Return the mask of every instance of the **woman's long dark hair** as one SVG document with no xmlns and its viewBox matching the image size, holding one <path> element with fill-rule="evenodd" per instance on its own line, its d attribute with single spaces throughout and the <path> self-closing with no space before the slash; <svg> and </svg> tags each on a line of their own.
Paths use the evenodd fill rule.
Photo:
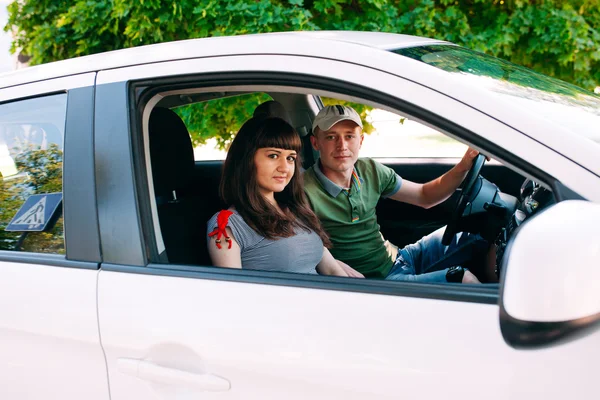
<svg viewBox="0 0 600 400">
<path fill-rule="evenodd" d="M 266 238 L 273 239 L 293 236 L 296 228 L 315 231 L 319 236 L 327 247 L 332 244 L 316 216 L 309 206 L 303 190 L 303 179 L 300 170 L 300 152 L 302 145 L 301 139 L 291 125 L 279 118 L 255 118 L 250 119 L 243 125 L 230 146 L 225 162 L 220 184 L 220 194 L 225 203 L 233 206 L 251 228 Z M 297 151 L 293 176 L 282 192 L 274 192 L 275 199 L 285 215 L 283 215 L 259 193 L 254 159 L 257 149 L 270 147 Z"/>
</svg>

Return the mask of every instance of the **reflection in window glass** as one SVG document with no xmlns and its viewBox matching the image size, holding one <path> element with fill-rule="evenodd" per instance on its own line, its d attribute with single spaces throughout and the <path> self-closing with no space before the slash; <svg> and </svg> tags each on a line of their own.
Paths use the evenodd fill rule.
<svg viewBox="0 0 600 400">
<path fill-rule="evenodd" d="M 451 73 L 455 78 L 464 80 L 465 84 L 485 89 L 535 115 L 539 115 L 571 131 L 575 134 L 583 136 L 600 145 L 600 96 L 576 86 L 494 57 L 461 47 L 449 45 L 432 45 L 394 50 L 395 53 L 423 62 Z"/>
<path fill-rule="evenodd" d="M 66 111 L 66 94 L 61 94 L 15 102 L 0 105 L 0 250 L 15 250 L 46 253 L 64 253 L 64 239 L 62 215 L 55 224 L 51 224 L 48 231 L 23 233 L 4 231 L 7 226 L 30 195 L 62 192 L 63 143 Z"/>
</svg>

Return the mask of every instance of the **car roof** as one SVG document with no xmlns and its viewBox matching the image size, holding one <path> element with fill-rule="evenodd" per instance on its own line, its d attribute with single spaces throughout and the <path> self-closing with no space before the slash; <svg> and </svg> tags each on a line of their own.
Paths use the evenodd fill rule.
<svg viewBox="0 0 600 400">
<path fill-rule="evenodd" d="M 297 32 L 286 32 L 276 33 L 276 35 L 285 35 L 309 38 L 323 40 L 339 41 L 363 45 L 378 48 L 383 50 L 387 50 L 433 44 L 448 43 L 447 42 L 429 38 L 400 34 L 380 32 L 344 31 L 299 31 Z"/>
<path fill-rule="evenodd" d="M 333 49 L 339 46 L 341 41 L 348 46 L 370 47 L 375 50 L 387 50 L 431 44 L 449 43 L 438 40 L 407 35 L 377 32 L 339 31 L 297 31 L 295 32 L 285 32 L 193 39 L 148 45 L 112 51 L 34 66 L 6 73 L 0 75 L 0 88 L 66 76 L 96 71 L 167 61 L 219 55 L 260 53 L 267 54 L 296 54 L 311 55 L 311 49 L 327 49 L 327 45 Z M 317 40 L 319 45 L 314 45 Z"/>
</svg>

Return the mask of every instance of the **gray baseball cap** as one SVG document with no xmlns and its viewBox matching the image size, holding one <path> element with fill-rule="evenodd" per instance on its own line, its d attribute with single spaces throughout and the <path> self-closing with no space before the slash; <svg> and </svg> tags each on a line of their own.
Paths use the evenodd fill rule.
<svg viewBox="0 0 600 400">
<path fill-rule="evenodd" d="M 348 120 L 355 122 L 362 129 L 363 127 L 361 119 L 358 113 L 352 108 L 348 106 L 336 105 L 329 106 L 326 106 L 319 111 L 313 122 L 312 129 L 314 133 L 316 127 L 324 131 L 328 130 L 337 123 L 341 121 Z"/>
</svg>

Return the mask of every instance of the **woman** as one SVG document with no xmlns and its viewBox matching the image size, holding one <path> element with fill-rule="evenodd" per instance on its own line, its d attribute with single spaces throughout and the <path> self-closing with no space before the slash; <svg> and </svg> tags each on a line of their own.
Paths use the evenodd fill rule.
<svg viewBox="0 0 600 400">
<path fill-rule="evenodd" d="M 300 138 L 291 125 L 279 118 L 254 118 L 245 123 L 230 146 L 224 166 L 219 192 L 225 203 L 232 206 L 214 215 L 208 222 L 208 246 L 211 259 L 215 266 L 301 273 L 361 277 L 362 275 L 343 263 L 336 261 L 324 245 L 330 245 L 328 237 L 321 227 L 317 218 L 308 205 L 303 190 L 302 176 L 299 169 Z"/>
</svg>

